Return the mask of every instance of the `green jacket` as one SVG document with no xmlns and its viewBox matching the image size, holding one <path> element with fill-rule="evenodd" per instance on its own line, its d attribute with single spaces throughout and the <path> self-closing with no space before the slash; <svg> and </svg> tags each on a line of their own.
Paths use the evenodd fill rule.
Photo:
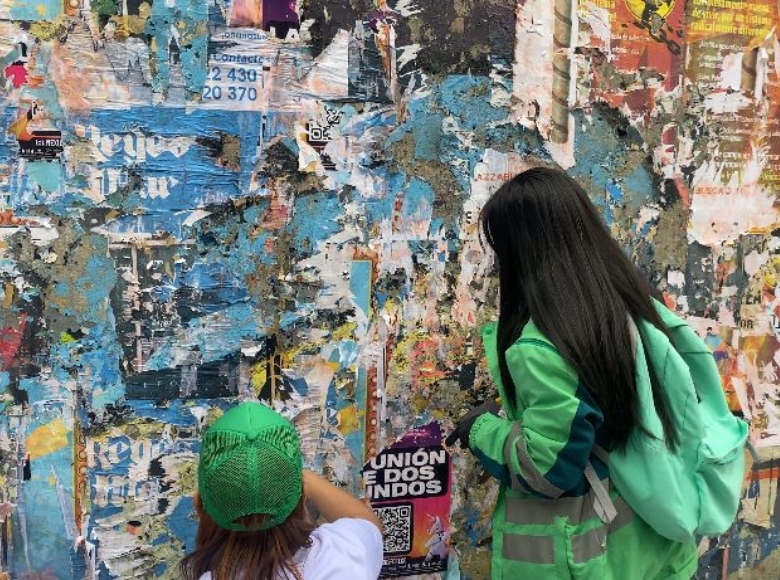
<svg viewBox="0 0 780 580">
<path fill-rule="evenodd" d="M 486 326 L 483 335 L 489 371 L 498 388 L 506 418 L 485 414 L 476 421 L 469 434 L 469 446 L 487 471 L 500 482 L 500 491 L 493 518 L 493 544 L 492 575 L 493 579 L 688 580 L 696 573 L 697 555 L 695 542 L 677 543 L 660 536 L 632 511 L 608 482 L 609 466 L 595 455 L 594 446 L 610 449 L 608 435 L 602 428 L 603 414 L 573 370 L 531 320 L 526 326 L 520 337 L 506 352 L 507 363 L 517 392 L 518 409 L 507 397 L 502 384 L 498 364 L 495 322 Z M 590 464 L 605 485 L 617 509 L 617 515 L 609 524 L 599 515 L 595 494 L 587 482 L 585 473 Z"/>
</svg>

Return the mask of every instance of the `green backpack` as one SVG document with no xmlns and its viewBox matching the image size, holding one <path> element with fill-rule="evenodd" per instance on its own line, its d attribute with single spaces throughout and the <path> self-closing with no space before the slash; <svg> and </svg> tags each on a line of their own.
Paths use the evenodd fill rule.
<svg viewBox="0 0 780 580">
<path fill-rule="evenodd" d="M 642 424 L 651 435 L 636 429 L 625 450 L 609 454 L 610 477 L 615 487 L 635 512 L 662 536 L 677 541 L 685 541 L 696 535 L 712 536 L 724 533 L 733 523 L 739 506 L 745 469 L 744 453 L 748 428 L 745 422 L 732 415 L 726 401 L 717 367 L 710 349 L 686 323 L 657 302 L 657 310 L 668 328 L 672 340 L 650 323 L 640 320 L 632 333 L 636 340 L 637 386 Z M 655 410 L 647 364 L 647 357 L 652 361 L 658 382 L 665 395 L 680 444 L 674 453 L 666 447 L 661 421 Z"/>
</svg>

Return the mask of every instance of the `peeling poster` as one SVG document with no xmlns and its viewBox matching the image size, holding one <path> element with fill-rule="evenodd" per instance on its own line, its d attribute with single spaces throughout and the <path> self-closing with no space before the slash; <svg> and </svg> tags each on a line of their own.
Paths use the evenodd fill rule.
<svg viewBox="0 0 780 580">
<path fill-rule="evenodd" d="M 411 431 L 383 450 L 365 465 L 362 473 L 367 495 L 375 512 L 381 518 L 384 528 L 384 560 L 380 578 L 387 578 L 446 571 L 449 553 L 451 495 L 450 490 L 451 465 L 450 456 L 442 445 L 443 434 L 441 424 L 435 421 Z"/>
</svg>

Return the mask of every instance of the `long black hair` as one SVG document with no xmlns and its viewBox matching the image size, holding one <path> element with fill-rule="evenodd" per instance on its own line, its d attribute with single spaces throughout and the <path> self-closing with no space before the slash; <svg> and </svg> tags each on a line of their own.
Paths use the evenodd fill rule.
<svg viewBox="0 0 780 580">
<path fill-rule="evenodd" d="M 596 208 L 578 183 L 561 170 L 539 167 L 521 173 L 500 187 L 486 203 L 480 217 L 485 238 L 497 257 L 500 297 L 498 332 L 498 353 L 502 380 L 508 397 L 516 404 L 516 390 L 507 366 L 505 352 L 518 338 L 530 318 L 575 370 L 602 410 L 614 447 L 624 448 L 634 427 L 641 427 L 635 378 L 635 361 L 627 318 L 644 318 L 663 331 L 668 332 L 650 298 L 658 293 L 624 253 L 607 229 Z M 665 438 L 671 448 L 678 444 L 665 400 L 650 365 L 655 406 L 663 426 Z"/>
</svg>

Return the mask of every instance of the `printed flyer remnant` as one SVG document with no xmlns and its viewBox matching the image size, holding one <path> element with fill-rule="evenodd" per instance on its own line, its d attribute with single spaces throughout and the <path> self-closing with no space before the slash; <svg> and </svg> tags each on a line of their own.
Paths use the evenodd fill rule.
<svg viewBox="0 0 780 580">
<path fill-rule="evenodd" d="M 392 445 L 382 451 L 364 466 L 363 475 L 366 491 L 374 510 L 383 522 L 385 532 L 384 543 L 385 556 L 380 577 L 386 578 L 438 572 L 447 570 L 450 530 L 450 487 L 451 463 L 449 454 L 442 445 L 443 434 L 440 422 L 433 422 L 409 432 Z"/>
</svg>

